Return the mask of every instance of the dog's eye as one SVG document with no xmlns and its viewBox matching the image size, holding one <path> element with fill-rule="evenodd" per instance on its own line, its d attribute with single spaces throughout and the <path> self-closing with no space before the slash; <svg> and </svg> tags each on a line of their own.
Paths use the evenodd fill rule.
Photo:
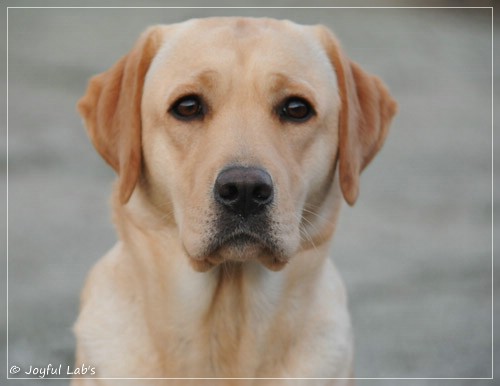
<svg viewBox="0 0 500 386">
<path fill-rule="evenodd" d="M 293 97 L 286 100 L 282 106 L 280 112 L 280 117 L 286 120 L 298 122 L 303 122 L 309 119 L 314 113 L 312 108 L 310 104 L 305 100 L 301 98 L 297 97 Z"/>
<path fill-rule="evenodd" d="M 200 98 L 195 95 L 190 95 L 181 98 L 175 102 L 170 110 L 171 114 L 177 118 L 183 120 L 188 120 L 200 118 L 204 115 L 203 106 Z"/>
</svg>

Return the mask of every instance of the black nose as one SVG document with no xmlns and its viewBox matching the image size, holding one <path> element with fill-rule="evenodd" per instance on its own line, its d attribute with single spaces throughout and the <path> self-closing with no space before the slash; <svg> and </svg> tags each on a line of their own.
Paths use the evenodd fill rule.
<svg viewBox="0 0 500 386">
<path fill-rule="evenodd" d="M 259 168 L 251 167 L 234 166 L 224 170 L 219 174 L 215 182 L 214 189 L 215 200 L 221 204 L 226 208 L 236 213 L 245 217 L 251 214 L 255 214 L 264 210 L 273 200 L 273 185 L 271 177 L 265 170 Z"/>
</svg>

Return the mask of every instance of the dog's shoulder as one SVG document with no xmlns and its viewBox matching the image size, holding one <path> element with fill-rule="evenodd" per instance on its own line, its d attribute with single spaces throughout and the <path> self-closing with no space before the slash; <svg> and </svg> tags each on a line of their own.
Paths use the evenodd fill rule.
<svg viewBox="0 0 500 386">
<path fill-rule="evenodd" d="M 80 348 L 82 359 L 95 361 L 100 376 L 132 376 L 131 371 L 139 369 L 143 376 L 159 373 L 159 367 L 154 348 L 148 335 L 144 319 L 140 317 L 143 300 L 134 289 L 134 280 L 132 272 L 128 272 L 123 260 L 127 258 L 126 249 L 118 242 L 109 252 L 94 265 L 86 281 L 82 294 L 80 315 L 74 327 L 75 333 L 82 343 Z M 134 355 L 129 355 L 130 351 L 134 351 Z M 130 338 L 123 340 L 123 335 Z M 115 369 L 118 362 L 120 369 Z"/>
</svg>

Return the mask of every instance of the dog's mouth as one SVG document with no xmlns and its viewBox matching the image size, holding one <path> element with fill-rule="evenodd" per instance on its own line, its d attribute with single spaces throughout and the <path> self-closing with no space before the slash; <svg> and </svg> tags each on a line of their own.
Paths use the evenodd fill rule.
<svg viewBox="0 0 500 386">
<path fill-rule="evenodd" d="M 212 254 L 213 253 L 223 248 L 235 249 L 233 250 L 244 252 L 246 248 L 259 246 L 265 248 L 276 249 L 275 243 L 268 237 L 264 235 L 260 235 L 259 233 L 250 231 L 240 231 L 242 230 L 224 234 L 221 232 L 213 238 L 209 250 Z"/>
<path fill-rule="evenodd" d="M 211 238 L 208 246 L 202 256 L 198 258 L 191 258 L 192 266 L 199 271 L 206 271 L 225 262 L 245 263 L 245 262 L 257 260 L 270 270 L 277 271 L 283 268 L 286 264 L 288 260 L 279 247 L 276 241 L 268 234 L 262 234 L 258 232 L 246 230 L 238 230 L 231 232 L 219 232 Z"/>
<path fill-rule="evenodd" d="M 238 249 L 243 248 L 249 245 L 260 244 L 263 242 L 259 238 L 254 235 L 245 233 L 237 233 L 227 237 L 222 241 L 220 246 L 226 245 L 231 246 Z"/>
</svg>

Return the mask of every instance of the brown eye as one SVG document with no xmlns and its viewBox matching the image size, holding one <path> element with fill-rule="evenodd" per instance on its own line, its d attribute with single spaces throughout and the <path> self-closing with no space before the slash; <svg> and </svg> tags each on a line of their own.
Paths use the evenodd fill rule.
<svg viewBox="0 0 500 386">
<path fill-rule="evenodd" d="M 309 119 L 314 113 L 312 108 L 310 104 L 305 100 L 297 97 L 293 97 L 286 100 L 281 109 L 280 114 L 281 118 L 285 120 L 293 121 L 298 122 L 303 122 Z"/>
<path fill-rule="evenodd" d="M 184 120 L 190 120 L 200 118 L 204 116 L 203 106 L 201 101 L 199 97 L 195 95 L 189 95 L 182 98 L 175 102 L 170 111 L 172 115 L 179 119 Z"/>
</svg>

